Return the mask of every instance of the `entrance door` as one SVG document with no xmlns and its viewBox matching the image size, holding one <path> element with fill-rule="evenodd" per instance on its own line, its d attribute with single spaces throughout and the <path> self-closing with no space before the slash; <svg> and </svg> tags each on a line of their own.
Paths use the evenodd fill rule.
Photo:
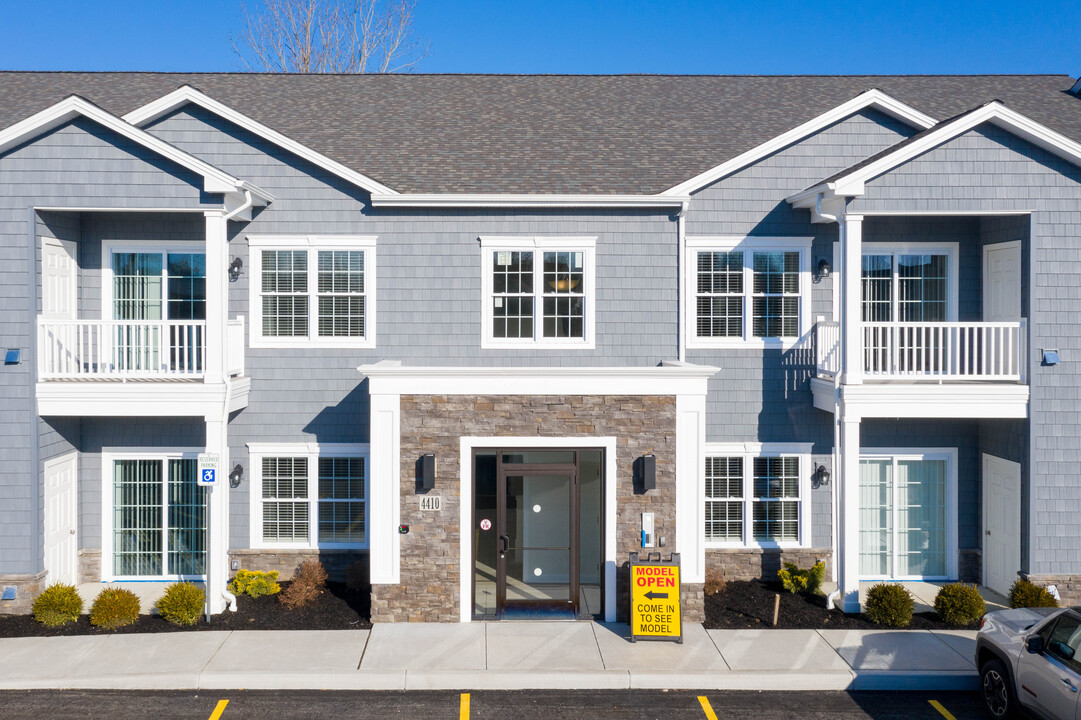
<svg viewBox="0 0 1081 720">
<path fill-rule="evenodd" d="M 1021 243 L 1016 242 L 997 243 L 984 246 L 983 311 L 983 320 L 988 321 L 1016 321 L 1021 319 Z"/>
<path fill-rule="evenodd" d="M 987 454 L 983 454 L 983 464 L 983 579 L 986 586 L 1004 596 L 1008 595 L 1010 586 L 1017 579 L 1021 558 L 1020 544 L 1021 498 L 1021 465 Z"/>
<path fill-rule="evenodd" d="M 73 320 L 77 318 L 77 280 L 76 243 L 43 237 L 42 242 L 42 317 L 46 319 Z"/>
<path fill-rule="evenodd" d="M 45 567 L 48 584 L 60 583 L 76 584 L 78 543 L 77 530 L 77 453 L 72 452 L 64 456 L 46 461 L 44 465 L 44 479 Z"/>
</svg>

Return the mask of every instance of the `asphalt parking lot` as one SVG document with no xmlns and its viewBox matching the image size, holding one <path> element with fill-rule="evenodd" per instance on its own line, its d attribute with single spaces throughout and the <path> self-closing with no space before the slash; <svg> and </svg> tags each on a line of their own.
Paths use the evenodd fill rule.
<svg viewBox="0 0 1081 720">
<path fill-rule="evenodd" d="M 983 717 L 977 693 L 937 692 L 848 692 L 660 691 L 485 691 L 464 693 L 447 691 L 371 692 L 311 691 L 163 691 L 155 692 L 56 690 L 0 692 L 0 716 L 6 720 L 56 718 L 115 719 L 119 718 L 236 720 L 261 718 L 456 718 L 460 720 L 584 720 L 588 718 L 679 720 L 722 720 L 729 718 L 844 720 L 854 719 L 973 720 Z"/>
</svg>

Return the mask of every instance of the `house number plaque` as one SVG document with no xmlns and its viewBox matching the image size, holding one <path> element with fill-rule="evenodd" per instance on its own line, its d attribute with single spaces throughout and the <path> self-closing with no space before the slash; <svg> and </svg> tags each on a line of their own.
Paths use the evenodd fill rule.
<svg viewBox="0 0 1081 720">
<path fill-rule="evenodd" d="M 441 511 L 441 496 L 435 495 L 430 496 L 426 495 L 420 498 L 420 509 L 423 511 Z"/>
</svg>

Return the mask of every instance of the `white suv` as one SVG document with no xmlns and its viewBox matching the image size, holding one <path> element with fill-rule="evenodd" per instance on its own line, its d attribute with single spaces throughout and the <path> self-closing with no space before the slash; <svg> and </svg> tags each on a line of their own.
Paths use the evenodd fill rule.
<svg viewBox="0 0 1081 720">
<path fill-rule="evenodd" d="M 998 719 L 1013 717 L 1022 709 L 1032 715 L 1050 720 L 1081 720 L 1081 704 L 1079 700 L 1081 685 L 1081 608 L 1024 608 L 987 613 L 983 620 L 977 637 L 976 656 L 985 708 L 990 717 Z"/>
</svg>

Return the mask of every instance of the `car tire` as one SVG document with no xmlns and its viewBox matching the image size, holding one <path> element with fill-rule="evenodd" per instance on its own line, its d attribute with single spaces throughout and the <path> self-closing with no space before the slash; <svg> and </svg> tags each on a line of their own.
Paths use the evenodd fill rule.
<svg viewBox="0 0 1081 720">
<path fill-rule="evenodd" d="M 1017 717 L 1017 702 L 1010 676 L 1004 663 L 996 658 L 984 663 L 980 669 L 980 683 L 984 709 L 987 716 L 996 720 L 1004 720 Z"/>
</svg>

